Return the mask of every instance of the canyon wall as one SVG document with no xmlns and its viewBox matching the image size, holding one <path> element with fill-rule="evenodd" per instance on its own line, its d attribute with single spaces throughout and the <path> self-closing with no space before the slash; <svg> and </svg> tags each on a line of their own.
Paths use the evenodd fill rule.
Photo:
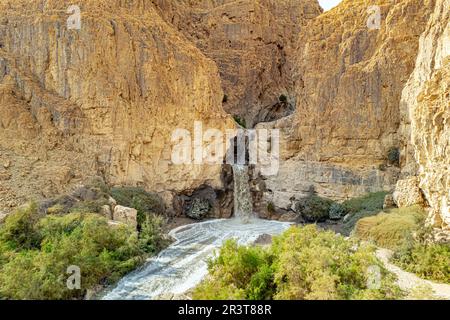
<svg viewBox="0 0 450 320">
<path fill-rule="evenodd" d="M 282 130 L 283 137 L 280 172 L 278 176 L 264 177 L 263 202 L 273 202 L 277 208 L 289 210 L 296 199 L 305 195 L 312 185 L 320 195 L 340 200 L 370 192 L 384 190 L 392 190 L 400 174 L 399 164 L 393 159 L 389 160 L 391 152 L 394 156 L 400 146 L 399 127 L 401 119 L 400 102 L 402 91 L 414 67 L 418 49 L 419 37 L 424 31 L 430 14 L 434 7 L 434 1 L 424 0 L 384 1 L 356 1 L 344 0 L 340 5 L 314 19 L 299 36 L 295 76 L 297 109 L 294 115 L 269 125 Z M 373 5 L 380 6 L 380 19 L 379 29 L 370 18 L 373 12 L 367 10 Z"/>
<path fill-rule="evenodd" d="M 411 176 L 417 176 L 417 186 L 423 194 L 427 203 L 430 207 L 430 222 L 437 227 L 450 233 L 450 0 L 437 0 L 436 4 L 425 31 L 420 39 L 419 50 L 415 68 L 403 92 L 401 103 L 403 114 L 402 128 L 403 140 L 403 176 L 407 182 Z M 400 181 L 398 189 L 399 197 L 407 196 L 411 189 L 407 189 L 402 193 L 401 186 L 405 184 Z"/>
<path fill-rule="evenodd" d="M 307 22 L 319 15 L 323 11 L 316 0 L 208 0 L 186 1 L 156 0 L 155 2 L 161 10 L 161 14 L 174 25 L 206 55 L 217 63 L 220 72 L 224 94 L 224 109 L 229 113 L 244 119 L 248 128 L 259 122 L 274 120 L 292 113 L 295 107 L 295 97 L 293 83 L 292 62 L 298 53 L 294 48 L 299 36 L 305 30 Z"/>
<path fill-rule="evenodd" d="M 139 185 L 168 197 L 179 191 L 194 190 L 203 184 L 215 188 L 222 188 L 221 166 L 175 165 L 171 163 L 172 133 L 175 128 L 184 128 L 193 131 L 194 121 L 202 121 L 205 130 L 209 127 L 223 130 L 234 127 L 234 122 L 222 109 L 223 94 L 218 70 L 215 64 L 161 17 L 151 1 L 142 0 L 130 1 L 80 1 L 82 24 L 80 30 L 68 30 L 66 22 L 69 16 L 66 11 L 72 1 L 34 1 L 0 0 L 0 111 L 2 116 L 0 123 L 0 202 L 4 209 L 18 205 L 32 197 L 51 197 L 85 182 L 90 176 L 101 176 L 110 184 Z"/>
<path fill-rule="evenodd" d="M 431 221 L 439 227 L 449 228 L 449 185 L 449 0 L 345 0 L 335 8 L 323 14 L 316 0 L 81 0 L 81 30 L 69 30 L 67 25 L 69 1 L 43 0 L 0 0 L 0 211 L 6 211 L 32 198 L 48 198 L 66 192 L 99 176 L 111 185 L 138 185 L 162 195 L 169 207 L 180 213 L 193 196 L 224 197 L 225 216 L 231 215 L 232 199 L 224 194 L 232 184 L 229 168 L 218 165 L 174 165 L 171 161 L 173 131 L 178 128 L 193 131 L 194 121 L 201 121 L 204 129 L 213 128 L 221 130 L 236 127 L 228 113 L 244 119 L 249 127 L 261 122 L 257 128 L 281 129 L 280 171 L 274 176 L 262 176 L 256 167 L 252 187 L 256 202 L 255 209 L 264 212 L 270 202 L 278 209 L 290 211 L 296 200 L 314 189 L 320 195 L 340 200 L 380 190 L 392 191 L 400 177 L 397 196 L 421 195 L 432 210 Z M 380 9 L 380 25 L 374 19 L 373 5 Z M 417 188 L 410 195 L 409 184 L 417 180 Z"/>
</svg>

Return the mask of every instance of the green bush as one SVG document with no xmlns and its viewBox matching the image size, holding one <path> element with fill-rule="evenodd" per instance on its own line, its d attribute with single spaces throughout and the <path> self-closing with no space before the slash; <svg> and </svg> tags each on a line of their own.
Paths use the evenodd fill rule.
<svg viewBox="0 0 450 320">
<path fill-rule="evenodd" d="M 375 211 L 380 212 L 383 208 L 384 200 L 388 192 L 381 191 L 381 192 L 370 193 L 363 196 L 351 199 L 343 202 L 343 206 L 346 208 L 347 212 L 351 214 L 363 211 L 371 212 Z"/>
<path fill-rule="evenodd" d="M 320 231 L 316 226 L 311 225 L 304 227 L 293 227 L 282 235 L 274 238 L 273 245 L 269 248 L 239 246 L 233 241 L 227 242 L 222 248 L 218 256 L 209 262 L 210 275 L 194 290 L 193 299 L 292 299 L 296 300 L 331 299 L 396 299 L 402 297 L 402 292 L 395 284 L 395 278 L 385 270 L 381 263 L 375 256 L 373 247 L 346 240 L 342 237 L 331 232 Z M 368 269 L 373 266 L 379 267 L 381 272 L 381 280 L 379 289 L 368 288 Z"/>
<path fill-rule="evenodd" d="M 246 128 L 247 127 L 246 124 L 246 120 L 237 115 L 236 115 L 232 118 L 234 118 L 235 122 L 241 126 L 242 128 Z"/>
<path fill-rule="evenodd" d="M 375 242 L 379 246 L 391 249 L 397 249 L 405 245 L 409 242 L 413 241 L 413 234 L 419 230 L 422 226 L 425 218 L 425 213 L 422 208 L 418 206 L 398 209 L 392 209 L 385 213 L 381 213 L 377 215 L 360 219 L 355 226 L 355 235 L 361 239 Z"/>
<path fill-rule="evenodd" d="M 396 250 L 393 258 L 393 262 L 403 269 L 416 274 L 420 277 L 441 282 L 450 283 L 450 244 L 429 243 L 430 237 L 430 228 L 425 225 L 426 212 L 419 206 L 415 206 L 407 208 L 392 209 L 385 213 L 381 213 L 375 216 L 363 218 L 357 222 L 355 229 L 355 235 L 361 239 L 373 241 L 376 245 L 394 250 Z"/>
<path fill-rule="evenodd" d="M 92 289 L 100 285 L 106 285 L 112 283 L 144 262 L 149 253 L 155 253 L 164 245 L 162 231 L 162 221 L 149 217 L 143 228 L 143 232 L 140 237 L 132 228 L 125 225 L 110 226 L 106 219 L 97 214 L 85 213 L 73 213 L 62 216 L 39 216 L 36 206 L 33 205 L 25 209 L 21 209 L 10 215 L 5 223 L 0 226 L 0 297 L 8 299 L 77 299 L 82 298 L 88 289 Z M 80 267 L 81 273 L 81 290 L 68 290 L 66 283 L 69 276 L 66 272 L 68 267 L 74 265 Z"/>
<path fill-rule="evenodd" d="M 117 202 L 120 205 L 133 208 L 137 210 L 137 219 L 139 230 L 142 224 L 146 221 L 146 216 L 151 214 L 155 214 L 159 215 L 164 213 L 164 205 L 162 199 L 158 195 L 148 192 L 141 188 L 135 187 L 117 187 L 111 189 L 111 195 Z"/>
<path fill-rule="evenodd" d="M 81 201 L 74 204 L 74 206 L 70 209 L 69 213 L 100 213 L 102 208 L 104 205 L 108 205 L 108 201 L 107 200 L 102 198 L 103 199 L 93 200 Z M 49 211 L 46 212 L 50 213 Z"/>
<path fill-rule="evenodd" d="M 316 195 L 311 195 L 301 199 L 296 202 L 295 208 L 296 212 L 301 214 L 301 215 L 305 221 L 310 222 L 322 222 L 328 219 L 329 215 L 330 209 L 334 202 L 328 199 L 322 198 Z"/>
<path fill-rule="evenodd" d="M 345 213 L 349 215 L 345 220 L 342 230 L 344 235 L 350 235 L 354 228 L 357 222 L 361 219 L 365 217 L 369 217 L 377 214 L 383 210 L 384 199 L 388 193 L 386 192 L 377 192 L 375 193 L 370 193 L 361 197 L 354 198 L 346 201 L 342 204 L 344 208 Z"/>
<path fill-rule="evenodd" d="M 359 244 L 355 241 L 349 241 L 331 231 L 323 232 L 313 225 L 302 228 L 293 228 L 274 240 L 273 250 L 277 258 L 275 262 L 275 282 L 277 286 L 277 293 L 275 298 L 280 299 L 312 300 L 333 299 L 396 299 L 402 294 L 395 284 L 395 278 L 385 270 L 382 264 L 375 256 L 373 247 Z M 373 266 L 379 267 L 382 275 L 380 289 L 367 288 L 368 278 L 368 269 Z"/>
<path fill-rule="evenodd" d="M 405 246 L 396 252 L 393 258 L 393 262 L 405 270 L 416 274 L 422 278 L 450 284 L 450 245 L 448 244 L 428 243 L 428 244 L 416 242 Z"/>
</svg>

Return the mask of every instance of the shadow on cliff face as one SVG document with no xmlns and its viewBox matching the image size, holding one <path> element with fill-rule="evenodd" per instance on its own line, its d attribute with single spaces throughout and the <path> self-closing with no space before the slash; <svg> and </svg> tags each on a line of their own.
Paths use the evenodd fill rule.
<svg viewBox="0 0 450 320">
<path fill-rule="evenodd" d="M 193 190 L 187 190 L 174 196 L 172 205 L 173 205 L 174 212 L 177 217 L 187 217 L 196 220 L 202 220 L 208 218 L 231 218 L 233 214 L 233 202 L 234 198 L 233 181 L 233 173 L 231 165 L 223 165 L 221 177 L 223 188 L 221 189 L 217 189 L 205 184 Z"/>
</svg>

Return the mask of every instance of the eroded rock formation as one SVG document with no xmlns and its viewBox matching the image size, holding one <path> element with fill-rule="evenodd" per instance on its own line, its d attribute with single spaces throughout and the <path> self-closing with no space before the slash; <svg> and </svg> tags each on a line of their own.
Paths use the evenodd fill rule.
<svg viewBox="0 0 450 320">
<path fill-rule="evenodd" d="M 82 26 L 80 30 L 68 30 L 66 22 L 69 16 L 66 12 L 72 1 L 34 1 L 1 0 L 0 5 L 0 45 L 1 119 L 0 133 L 1 163 L 11 163 L 0 171 L 1 186 L 0 195 L 2 206 L 16 206 L 31 196 L 48 197 L 62 192 L 94 175 L 104 177 L 109 183 L 139 185 L 170 197 L 171 192 L 193 190 L 204 183 L 220 189 L 222 183 L 220 178 L 221 166 L 178 166 L 171 163 L 172 131 L 177 128 L 193 129 L 194 121 L 202 121 L 205 129 L 209 127 L 220 129 L 235 127 L 233 121 L 222 109 L 223 94 L 218 70 L 214 62 L 207 58 L 172 26 L 162 19 L 151 1 L 88 1 L 79 1 L 82 15 Z"/>
</svg>

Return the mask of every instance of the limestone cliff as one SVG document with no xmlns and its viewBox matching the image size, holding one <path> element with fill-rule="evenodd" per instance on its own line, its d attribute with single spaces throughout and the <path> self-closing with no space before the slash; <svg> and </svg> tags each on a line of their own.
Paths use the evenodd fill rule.
<svg viewBox="0 0 450 320">
<path fill-rule="evenodd" d="M 73 2 L 60 0 L 42 1 L 1 0 L 0 5 L 0 106 L 1 110 L 0 133 L 1 181 L 0 200 L 1 206 L 16 206 L 31 196 L 44 197 L 52 196 L 83 182 L 90 176 L 100 175 L 110 183 L 140 185 L 150 190 L 167 193 L 194 189 L 204 184 L 220 188 L 222 183 L 220 179 L 221 166 L 176 166 L 171 163 L 171 137 L 175 128 L 193 129 L 194 121 L 202 121 L 205 129 L 209 127 L 224 129 L 235 125 L 222 109 L 223 94 L 218 70 L 214 62 L 208 59 L 191 43 L 161 17 L 151 1 L 88 0 L 78 1 L 81 10 L 82 24 L 80 30 L 68 30 L 66 23 L 68 18 L 67 9 Z"/>
<path fill-rule="evenodd" d="M 209 57 L 217 63 L 221 76 L 225 96 L 224 108 L 229 114 L 237 115 L 246 120 L 247 127 L 251 127 L 258 122 L 271 121 L 293 113 L 295 106 L 295 98 L 292 77 L 292 62 L 297 53 L 294 49 L 298 37 L 305 29 L 308 21 L 320 14 L 322 10 L 316 0 L 203 0 L 189 1 L 155 0 L 167 21 L 177 26 L 179 30 Z"/>
<path fill-rule="evenodd" d="M 418 39 L 424 30 L 435 1 L 425 0 L 381 1 L 344 0 L 341 4 L 313 20 L 299 37 L 295 79 L 297 107 L 296 114 L 272 125 L 283 129 L 284 139 L 281 169 L 278 177 L 265 177 L 266 189 L 264 198 L 281 208 L 290 209 L 295 198 L 304 195 L 312 184 L 320 194 L 336 199 L 343 199 L 372 191 L 391 190 L 397 181 L 399 168 L 388 161 L 389 152 L 399 147 L 400 101 L 402 90 L 413 70 L 418 48 Z M 379 5 L 381 17 L 379 28 L 368 25 L 370 14 L 368 7 Z"/>
<path fill-rule="evenodd" d="M 450 231 L 450 0 L 438 0 L 425 31 L 420 39 L 419 50 L 415 68 L 403 92 L 402 98 L 403 124 L 402 128 L 404 157 L 403 164 L 403 172 L 405 176 L 418 175 L 418 186 L 423 193 L 431 209 L 431 222 L 436 226 Z M 406 190 L 406 194 L 410 191 Z"/>
</svg>

